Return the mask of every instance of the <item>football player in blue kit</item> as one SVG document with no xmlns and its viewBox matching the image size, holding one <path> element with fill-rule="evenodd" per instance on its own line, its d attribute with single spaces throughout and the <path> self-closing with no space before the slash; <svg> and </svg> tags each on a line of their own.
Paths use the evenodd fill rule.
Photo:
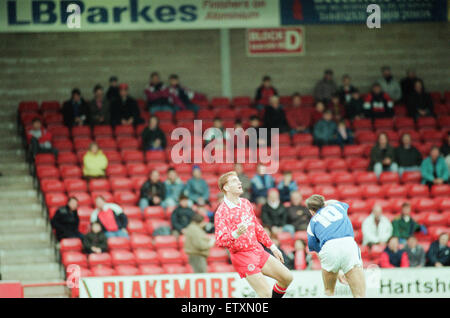
<svg viewBox="0 0 450 318">
<path fill-rule="evenodd" d="M 354 297 L 365 297 L 365 279 L 362 267 L 362 262 L 360 250 L 354 239 L 354 233 L 351 221 L 348 217 L 347 212 L 349 205 L 345 203 L 334 200 L 325 201 L 323 196 L 314 194 L 306 200 L 306 204 L 312 216 L 309 224 L 307 228 L 309 250 L 317 252 L 321 263 L 325 294 L 333 297 L 337 278 L 343 283 L 348 284 Z M 343 276 L 339 274 L 339 270 L 343 272 Z"/>
</svg>

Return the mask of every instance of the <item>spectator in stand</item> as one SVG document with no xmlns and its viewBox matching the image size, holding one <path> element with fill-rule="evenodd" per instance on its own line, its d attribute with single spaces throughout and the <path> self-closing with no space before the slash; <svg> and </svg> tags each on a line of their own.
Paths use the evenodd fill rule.
<svg viewBox="0 0 450 318">
<path fill-rule="evenodd" d="M 285 227 L 289 232 L 294 233 L 297 231 L 306 231 L 308 225 L 311 218 L 308 208 L 302 204 L 302 194 L 298 191 L 293 191 L 290 196 L 290 205 L 287 209 L 287 213 L 288 215 L 287 220 L 287 224 Z"/>
<path fill-rule="evenodd" d="M 93 88 L 94 97 L 89 104 L 89 122 L 91 126 L 100 125 L 109 125 L 110 123 L 111 112 L 110 107 L 110 103 L 108 99 L 104 97 L 103 87 L 99 83 Z"/>
<path fill-rule="evenodd" d="M 426 255 L 424 250 L 422 246 L 418 244 L 417 238 L 413 235 L 408 238 L 407 243 L 405 247 L 405 250 L 408 255 L 408 256 L 410 267 L 422 267 L 425 265 Z"/>
<path fill-rule="evenodd" d="M 160 173 L 156 170 L 152 170 L 149 175 L 148 180 L 143 183 L 140 190 L 140 194 L 139 207 L 143 211 L 149 206 L 159 206 L 164 201 L 165 197 L 166 189 L 164 183 L 160 179 Z"/>
<path fill-rule="evenodd" d="M 178 205 L 179 198 L 183 191 L 185 186 L 184 184 L 178 176 L 176 170 L 173 168 L 169 168 L 167 172 L 167 178 L 164 182 L 165 188 L 165 198 L 161 205 L 165 208 L 174 206 Z"/>
<path fill-rule="evenodd" d="M 285 171 L 283 174 L 283 180 L 281 180 L 278 184 L 277 188 L 279 192 L 282 203 L 289 202 L 291 193 L 298 190 L 298 188 L 297 184 L 292 178 L 292 172 L 290 171 Z"/>
<path fill-rule="evenodd" d="M 99 150 L 98 143 L 92 142 L 89 147 L 89 149 L 83 157 L 83 177 L 88 180 L 94 178 L 104 178 L 106 175 L 106 171 L 108 164 L 108 160 L 106 156 L 100 148 Z"/>
<path fill-rule="evenodd" d="M 289 132 L 290 129 L 287 120 L 285 112 L 279 102 L 279 97 L 275 95 L 270 97 L 269 101 L 269 105 L 265 107 L 264 116 L 264 127 L 268 129 L 268 137 L 270 134 L 270 129 L 274 128 L 278 128 L 280 133 Z"/>
<path fill-rule="evenodd" d="M 404 244 L 408 238 L 416 232 L 421 231 L 421 226 L 415 221 L 410 217 L 411 211 L 411 207 L 410 203 L 406 202 L 402 204 L 401 213 L 400 217 L 397 218 L 392 221 L 393 231 L 393 236 L 397 237 L 402 245 Z"/>
<path fill-rule="evenodd" d="M 287 223 L 287 218 L 288 214 L 286 209 L 280 200 L 280 196 L 278 190 L 275 188 L 273 188 L 268 191 L 267 201 L 262 207 L 261 217 L 263 225 L 269 229 L 271 233 L 276 235 L 283 230 L 284 227 Z"/>
<path fill-rule="evenodd" d="M 140 112 L 137 101 L 129 95 L 129 88 L 128 84 L 123 83 L 119 85 L 119 90 L 120 98 L 115 100 L 112 104 L 111 117 L 111 122 L 113 126 L 118 125 L 137 125 L 143 123 L 143 120 L 140 116 Z"/>
<path fill-rule="evenodd" d="M 204 139 L 207 144 L 214 140 L 216 140 L 216 147 L 218 147 L 222 148 L 225 137 L 225 128 L 224 128 L 222 119 L 219 117 L 215 117 L 213 121 L 213 127 L 210 128 L 206 130 L 204 135 Z"/>
<path fill-rule="evenodd" d="M 319 146 L 330 145 L 335 144 L 336 136 L 337 125 L 333 120 L 333 115 L 331 110 L 326 110 L 323 115 L 323 119 L 319 120 L 314 126 L 313 133 L 314 139 L 314 143 Z"/>
<path fill-rule="evenodd" d="M 430 187 L 436 184 L 438 185 L 441 184 L 448 183 L 449 179 L 449 171 L 444 158 L 440 155 L 440 151 L 437 146 L 433 146 L 430 151 L 430 156 L 426 158 L 422 161 L 421 168 L 422 180 L 422 184 L 426 184 Z"/>
<path fill-rule="evenodd" d="M 411 69 L 408 69 L 406 73 L 406 77 L 402 79 L 400 83 L 401 87 L 402 95 L 402 102 L 406 104 L 407 99 L 414 91 L 414 83 L 419 79 L 416 75 L 415 71 Z"/>
<path fill-rule="evenodd" d="M 264 165 L 259 163 L 257 166 L 257 172 L 251 180 L 251 201 L 258 204 L 265 204 L 266 202 L 267 193 L 269 189 L 275 187 L 275 182 L 272 176 L 268 174 L 266 174 Z"/>
<path fill-rule="evenodd" d="M 177 74 L 172 74 L 169 78 L 170 85 L 168 89 L 169 98 L 168 99 L 171 105 L 173 105 L 175 111 L 181 109 L 181 110 L 185 109 L 193 111 L 197 114 L 199 107 L 192 102 L 192 100 L 195 95 L 195 93 L 183 87 L 179 83 L 179 78 Z"/>
<path fill-rule="evenodd" d="M 263 128 L 260 125 L 260 121 L 258 117 L 259 116 L 254 115 L 250 117 L 250 124 L 249 128 L 254 128 L 256 135 L 255 134 L 256 139 L 257 147 L 263 147 L 267 145 L 267 138 L 263 138 L 263 137 L 260 133 L 260 132 L 259 128 Z M 251 139 L 251 135 L 249 135 L 249 148 L 252 148 L 253 150 L 253 145 Z"/>
<path fill-rule="evenodd" d="M 282 246 L 280 246 L 280 243 L 276 235 L 269 235 L 272 233 L 268 232 L 269 238 L 270 236 L 273 243 L 274 244 L 275 244 L 281 253 L 284 260 L 284 265 L 290 270 L 294 270 L 294 253 L 290 252 L 291 253 L 286 253 L 286 252 Z M 273 252 L 268 248 L 264 246 L 263 245 L 264 250 L 271 255 L 274 256 Z"/>
<path fill-rule="evenodd" d="M 388 239 L 387 245 L 384 251 L 380 257 L 380 267 L 383 268 L 408 267 L 409 267 L 409 263 L 408 254 L 402 249 L 400 249 L 398 237 L 394 236 Z"/>
<path fill-rule="evenodd" d="M 344 120 L 341 120 L 338 124 L 336 130 L 336 143 L 342 147 L 346 145 L 349 145 L 354 144 L 354 136 L 352 130 L 349 128 Z"/>
<path fill-rule="evenodd" d="M 202 205 L 209 202 L 209 187 L 205 180 L 203 179 L 200 167 L 194 164 L 192 171 L 192 178 L 187 181 L 185 192 L 188 197 L 192 202 L 192 203 Z"/>
<path fill-rule="evenodd" d="M 114 237 L 129 237 L 126 228 L 128 224 L 127 216 L 123 213 L 123 209 L 118 205 L 114 203 L 107 203 L 103 196 L 98 196 L 95 201 L 96 209 L 92 213 L 90 219 L 91 223 L 98 222 L 101 224 L 103 232 L 107 238 Z"/>
<path fill-rule="evenodd" d="M 371 92 L 366 96 L 365 101 L 363 105 L 364 111 L 364 116 L 371 119 L 380 118 L 388 118 L 394 116 L 394 112 L 393 107 L 394 107 L 394 103 L 391 98 L 388 94 L 382 91 L 382 87 L 378 82 L 372 85 Z"/>
<path fill-rule="evenodd" d="M 310 268 L 311 256 L 311 255 L 306 252 L 306 245 L 304 241 L 300 240 L 296 240 L 294 244 L 294 250 L 295 248 L 294 255 L 294 269 L 297 270 L 304 270 Z"/>
<path fill-rule="evenodd" d="M 314 96 L 317 101 L 321 101 L 325 103 L 326 105 L 331 99 L 332 95 L 336 93 L 338 89 L 336 84 L 333 78 L 333 72 L 331 69 L 327 69 L 324 73 L 324 77 L 319 81 L 316 84 L 314 90 Z"/>
<path fill-rule="evenodd" d="M 351 99 L 345 104 L 345 117 L 348 119 L 352 120 L 356 119 L 360 119 L 364 117 L 364 101 L 360 94 L 359 90 L 355 89 L 352 93 L 351 95 Z"/>
<path fill-rule="evenodd" d="M 243 193 L 240 196 L 244 198 L 250 200 L 251 196 L 250 195 L 251 186 L 251 182 L 247 175 L 244 172 L 242 164 L 238 163 L 237 162 L 234 166 L 234 170 L 235 170 L 240 181 L 241 181 Z"/>
<path fill-rule="evenodd" d="M 371 149 L 370 156 L 370 161 L 369 170 L 373 170 L 378 178 L 383 171 L 387 171 L 398 172 L 398 165 L 395 161 L 395 149 L 389 144 L 388 137 L 386 133 L 380 133 L 376 145 Z"/>
<path fill-rule="evenodd" d="M 390 97 L 393 101 L 397 102 L 401 100 L 402 96 L 402 93 L 400 85 L 393 77 L 391 70 L 389 66 L 384 66 L 381 68 L 382 78 L 378 79 L 378 83 L 380 83 L 382 91 L 386 92 Z"/>
<path fill-rule="evenodd" d="M 449 233 L 440 233 L 438 240 L 434 241 L 430 246 L 428 251 L 426 255 L 427 259 L 427 266 L 441 267 L 446 266 L 450 266 L 450 248 L 448 243 L 449 241 Z"/>
<path fill-rule="evenodd" d="M 109 80 L 109 87 L 106 93 L 106 97 L 110 104 L 111 106 L 116 100 L 120 99 L 119 87 L 118 82 L 118 78 L 115 76 L 111 76 Z"/>
<path fill-rule="evenodd" d="M 433 101 L 430 94 L 426 92 L 423 84 L 422 80 L 416 80 L 414 83 L 414 89 L 412 93 L 410 93 L 406 99 L 406 105 L 409 116 L 416 118 L 421 117 L 434 116 L 433 105 Z"/>
<path fill-rule="evenodd" d="M 340 121 L 345 115 L 345 109 L 343 105 L 344 104 L 341 104 L 339 95 L 340 94 L 336 93 L 334 94 L 333 94 L 328 105 L 328 109 L 330 109 L 332 111 L 335 121 Z"/>
<path fill-rule="evenodd" d="M 33 118 L 31 127 L 26 134 L 27 140 L 30 146 L 29 150 L 33 158 L 39 153 L 53 153 L 56 158 L 58 154 L 58 150 L 52 147 L 52 134 L 45 129 L 42 124 L 41 120 L 38 118 Z"/>
<path fill-rule="evenodd" d="M 400 177 L 405 171 L 419 171 L 422 160 L 422 156 L 418 149 L 411 144 L 411 138 L 410 134 L 406 133 L 401 136 L 401 143 L 395 150 L 395 157 L 399 167 L 399 173 Z"/>
<path fill-rule="evenodd" d="M 326 110 L 325 105 L 322 101 L 318 101 L 315 103 L 315 107 L 311 115 L 311 125 L 312 127 L 319 121 L 323 118 L 323 115 L 325 111 Z"/>
<path fill-rule="evenodd" d="M 339 98 L 342 105 L 349 103 L 352 97 L 353 93 L 357 91 L 357 90 L 351 83 L 351 77 L 347 74 L 346 74 L 342 76 L 342 84 L 339 89 L 338 92 Z"/>
<path fill-rule="evenodd" d="M 393 229 L 392 225 L 388 218 L 383 215 L 382 207 L 376 203 L 373 208 L 371 214 L 363 221 L 362 226 L 363 241 L 363 245 L 367 245 L 370 247 L 374 245 L 382 243 L 386 243 L 392 235 Z"/>
<path fill-rule="evenodd" d="M 64 102 L 62 109 L 63 118 L 64 122 L 64 125 L 70 127 L 75 126 L 79 126 L 87 124 L 89 109 L 88 103 L 81 97 L 81 91 L 77 88 L 73 88 L 70 99 Z"/>
<path fill-rule="evenodd" d="M 209 234 L 215 233 L 214 222 L 214 211 L 210 210 L 207 205 L 197 205 L 196 213 L 201 215 L 205 221 L 204 222 L 204 229 L 207 233 L 211 233 Z"/>
<path fill-rule="evenodd" d="M 176 209 L 172 212 L 171 217 L 171 221 L 173 232 L 174 230 L 174 235 L 179 235 L 183 233 L 183 231 L 191 222 L 194 212 L 189 206 L 189 198 L 183 194 L 179 197 L 179 204 Z"/>
<path fill-rule="evenodd" d="M 269 101 L 272 96 L 276 96 L 278 95 L 278 91 L 272 86 L 272 81 L 270 77 L 270 76 L 265 75 L 262 80 L 262 84 L 257 88 L 255 96 L 255 103 L 258 110 L 262 110 L 265 106 L 269 104 Z"/>
<path fill-rule="evenodd" d="M 159 120 L 156 116 L 152 115 L 149 120 L 149 125 L 143 129 L 142 134 L 142 142 L 144 150 L 163 150 L 166 148 L 167 142 L 164 132 L 160 129 L 159 124 Z"/>
<path fill-rule="evenodd" d="M 450 131 L 448 131 L 443 143 L 440 149 L 441 154 L 444 156 L 449 172 L 450 170 Z"/>
<path fill-rule="evenodd" d="M 66 238 L 78 238 L 82 239 L 83 235 L 79 231 L 79 218 L 77 210 L 78 208 L 78 200 L 74 197 L 70 197 L 67 203 L 67 205 L 59 208 L 58 209 L 51 220 L 51 224 L 54 230 L 55 230 L 56 238 L 59 241 Z"/>
<path fill-rule="evenodd" d="M 153 114 L 159 111 L 168 111 L 175 112 L 173 105 L 171 105 L 168 99 L 169 95 L 168 90 L 165 84 L 160 80 L 159 72 L 152 72 L 150 76 L 150 81 L 147 87 L 144 92 L 147 98 L 147 106 L 150 113 Z"/>
<path fill-rule="evenodd" d="M 188 257 L 189 264 L 191 265 L 195 273 L 207 273 L 207 257 L 208 257 L 210 248 L 214 246 L 215 240 L 208 236 L 204 229 L 205 224 L 204 217 L 199 214 L 194 214 L 189 224 L 184 230 L 185 239 L 184 246 L 184 250 Z"/>
<path fill-rule="evenodd" d="M 310 133 L 311 119 L 311 113 L 308 108 L 302 107 L 302 101 L 301 96 L 298 92 L 292 95 L 292 116 L 288 115 L 288 121 L 292 127 L 291 134 L 300 133 Z"/>
<path fill-rule="evenodd" d="M 107 252 L 108 247 L 107 244 L 107 239 L 106 235 L 102 231 L 102 227 L 99 222 L 95 222 L 91 224 L 91 228 L 90 232 L 85 235 L 83 239 L 83 252 L 87 254 L 95 253 L 98 254 Z"/>
</svg>

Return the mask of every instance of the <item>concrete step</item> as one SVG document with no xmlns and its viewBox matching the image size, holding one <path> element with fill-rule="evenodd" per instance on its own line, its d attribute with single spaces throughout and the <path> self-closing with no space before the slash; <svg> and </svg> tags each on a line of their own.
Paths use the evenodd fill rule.
<svg viewBox="0 0 450 318">
<path fill-rule="evenodd" d="M 13 207 L 15 206 L 9 206 L 11 207 L 6 207 L 1 209 L 7 209 L 7 211 L 0 211 L 0 222 L 7 220 L 32 219 L 42 217 L 42 213 L 40 209 L 32 208 L 28 210 L 23 211 L 19 210 L 22 208 Z"/>
<path fill-rule="evenodd" d="M 8 171 L 2 171 L 3 175 L 0 179 L 0 189 L 8 189 L 11 187 L 19 187 L 23 186 L 27 187 L 29 186 L 33 186 L 33 177 L 29 175 L 8 175 Z M 2 198 L 1 193 L 0 194 L 0 198 Z"/>
<path fill-rule="evenodd" d="M 34 190 L 22 190 L 16 189 L 18 190 L 4 190 L 0 198 L 0 202 L 6 200 L 8 201 L 12 199 L 17 199 L 21 201 L 22 202 L 25 200 L 32 199 L 36 199 L 37 197 L 37 192 Z"/>
<path fill-rule="evenodd" d="M 0 147 L 2 147 L 5 145 L 12 145 L 17 147 L 21 147 L 22 143 L 22 141 L 21 137 L 17 136 L 17 134 L 16 134 L 8 136 L 0 135 Z M 14 130 L 8 130 L 12 132 Z"/>
<path fill-rule="evenodd" d="M 47 233 L 50 229 L 50 226 L 48 226 L 46 221 L 42 218 L 25 218 L 27 219 L 3 220 L 0 224 L 0 234 L 5 233 L 30 233 L 43 232 Z"/>
<path fill-rule="evenodd" d="M 50 280 L 58 280 L 63 279 L 62 272 L 59 264 L 55 262 L 46 262 L 48 263 L 32 264 L 6 265 L 2 265 L 1 271 L 3 280 L 16 280 L 20 281 L 31 280 L 37 281 L 46 282 Z"/>
<path fill-rule="evenodd" d="M 0 251 L 0 264 L 3 265 L 34 264 L 39 263 L 47 263 L 56 261 L 55 251 L 53 247 L 49 247 L 45 248 L 25 249 L 4 250 Z"/>
<path fill-rule="evenodd" d="M 31 249 L 32 248 L 46 248 L 51 247 L 53 243 L 52 244 L 50 233 L 0 233 L 0 249 L 7 250 L 23 248 Z"/>
<path fill-rule="evenodd" d="M 24 288 L 24 297 L 27 298 L 69 298 L 70 296 L 70 291 L 68 287 L 64 286 L 46 286 L 42 287 L 28 287 Z"/>
<path fill-rule="evenodd" d="M 10 196 L 12 197 L 4 196 L 0 197 L 0 213 L 6 209 L 12 208 L 16 208 L 15 204 L 17 204 L 21 205 L 24 210 L 26 210 L 28 205 L 39 204 L 40 204 L 40 202 L 36 196 L 36 192 L 34 197 L 25 196 L 27 197 L 22 197 L 15 195 Z"/>
<path fill-rule="evenodd" d="M 24 162 L 16 161 L 10 160 L 12 161 L 7 161 L 2 159 L 0 162 L 0 171 L 14 169 L 26 169 L 28 176 L 28 167 L 29 167 L 28 163 Z"/>
</svg>

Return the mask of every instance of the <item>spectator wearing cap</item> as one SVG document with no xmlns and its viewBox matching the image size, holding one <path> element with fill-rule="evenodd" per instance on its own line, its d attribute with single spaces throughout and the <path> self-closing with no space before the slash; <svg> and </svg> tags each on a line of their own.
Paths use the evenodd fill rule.
<svg viewBox="0 0 450 318">
<path fill-rule="evenodd" d="M 263 225 L 269 229 L 275 235 L 281 232 L 287 223 L 288 214 L 287 210 L 280 199 L 279 191 L 275 188 L 273 188 L 268 191 L 267 201 L 262 207 L 261 213 L 261 217 Z"/>
<path fill-rule="evenodd" d="M 191 202 L 196 204 L 203 205 L 209 201 L 209 187 L 205 180 L 203 179 L 200 167 L 194 164 L 192 171 L 192 178 L 187 181 L 186 186 L 185 192 Z"/>
<path fill-rule="evenodd" d="M 107 239 L 105 233 L 103 233 L 101 224 L 98 222 L 93 222 L 91 226 L 90 232 L 85 235 L 83 239 L 83 252 L 87 254 L 91 254 L 93 253 L 98 254 L 107 252 L 108 248 L 107 243 Z"/>
<path fill-rule="evenodd" d="M 316 83 L 314 90 L 314 96 L 317 101 L 321 101 L 325 103 L 326 105 L 331 99 L 332 95 L 336 93 L 338 88 L 333 78 L 333 72 L 331 69 L 327 69 L 326 71 L 325 69 L 324 75 L 322 79 Z"/>
<path fill-rule="evenodd" d="M 103 152 L 99 147 L 96 142 L 91 143 L 87 152 L 83 157 L 83 177 L 87 179 L 98 178 L 104 178 L 106 175 L 106 171 L 108 164 L 108 160 L 106 156 Z"/>
<path fill-rule="evenodd" d="M 411 138 L 410 134 L 406 133 L 402 135 L 400 144 L 395 150 L 395 157 L 399 167 L 399 173 L 400 177 L 405 171 L 419 171 L 422 160 L 422 156 L 418 149 L 412 145 Z"/>
<path fill-rule="evenodd" d="M 77 210 L 78 208 L 78 200 L 74 197 L 70 197 L 66 205 L 59 208 L 54 215 L 51 220 L 51 225 L 55 231 L 56 239 L 59 241 L 66 238 L 78 238 L 82 239 L 83 235 L 79 231 L 79 218 Z"/>
<path fill-rule="evenodd" d="M 345 103 L 345 117 L 350 120 L 359 119 L 364 117 L 364 101 L 360 94 L 359 90 L 355 89 L 351 94 L 351 97 L 349 101 Z"/>
<path fill-rule="evenodd" d="M 340 86 L 337 94 L 338 94 L 341 104 L 344 105 L 350 101 L 354 92 L 358 90 L 353 86 L 351 82 L 351 78 L 348 74 L 344 74 L 342 77 L 342 85 Z"/>
<path fill-rule="evenodd" d="M 111 105 L 115 100 L 120 99 L 119 88 L 118 78 L 115 76 L 111 76 L 109 80 L 109 85 L 108 89 L 106 93 L 106 97 L 110 104 Z"/>
<path fill-rule="evenodd" d="M 181 194 L 179 198 L 179 204 L 174 210 L 171 215 L 171 222 L 173 231 L 175 235 L 179 235 L 183 233 L 183 231 L 191 222 L 194 212 L 189 206 L 189 199 L 185 194 Z"/>
<path fill-rule="evenodd" d="M 382 207 L 376 203 L 373 208 L 371 214 L 364 220 L 362 224 L 363 244 L 370 246 L 382 243 L 386 243 L 392 235 L 393 229 L 392 225 L 388 218 L 383 215 Z"/>
<path fill-rule="evenodd" d="M 96 84 L 93 90 L 94 97 L 89 104 L 89 122 L 91 126 L 100 125 L 109 125 L 110 123 L 111 112 L 110 107 L 110 103 L 108 99 L 104 95 L 103 88 L 100 84 Z"/>
<path fill-rule="evenodd" d="M 270 132 L 272 128 L 278 128 L 280 133 L 290 132 L 290 128 L 287 120 L 286 115 L 284 110 L 280 104 L 278 96 L 274 95 L 269 98 L 269 105 L 265 107 L 264 114 L 264 127 L 268 129 L 268 137 L 271 136 Z M 270 137 L 268 140 L 270 141 Z"/>
<path fill-rule="evenodd" d="M 297 183 L 292 179 L 292 172 L 290 171 L 285 171 L 283 174 L 283 178 L 278 184 L 277 188 L 279 192 L 281 201 L 284 203 L 289 201 L 290 200 L 290 196 L 293 191 L 297 191 L 298 189 Z"/>
<path fill-rule="evenodd" d="M 450 266 L 450 248 L 448 243 L 449 241 L 449 233 L 440 233 L 438 240 L 434 241 L 430 246 L 428 251 L 426 255 L 427 259 L 427 266 L 441 267 L 444 266 Z"/>
<path fill-rule="evenodd" d="M 262 164 L 257 164 L 257 172 L 251 180 L 251 201 L 260 204 L 265 204 L 266 202 L 267 193 L 269 189 L 275 187 L 275 182 L 272 176 L 266 173 L 265 166 Z"/>
<path fill-rule="evenodd" d="M 399 241 L 397 237 L 393 236 L 388 240 L 387 245 L 384 251 L 380 257 L 380 267 L 385 268 L 405 267 L 409 267 L 409 262 L 408 255 L 405 250 L 401 249 L 400 250 Z"/>
<path fill-rule="evenodd" d="M 394 79 L 393 74 L 392 76 L 391 68 L 388 66 L 383 66 L 381 69 L 382 76 L 378 81 L 381 87 L 382 91 L 386 92 L 390 97 L 393 101 L 397 102 L 398 100 L 399 102 L 402 97 L 402 93 L 400 85 L 398 81 Z"/>
<path fill-rule="evenodd" d="M 401 215 L 397 218 L 392 221 L 393 232 L 393 236 L 397 237 L 399 239 L 400 243 L 404 244 L 409 237 L 415 233 L 421 230 L 421 226 L 411 217 L 411 207 L 410 203 L 406 202 L 402 204 L 401 211 Z"/>
<path fill-rule="evenodd" d="M 180 196 L 185 188 L 184 184 L 178 176 L 176 170 L 173 168 L 169 168 L 167 172 L 167 178 L 164 182 L 165 190 L 165 198 L 161 205 L 165 208 L 174 206 L 178 205 L 178 201 Z"/>
<path fill-rule="evenodd" d="M 382 86 L 378 83 L 374 83 L 370 92 L 367 94 L 363 105 L 365 117 L 373 119 L 380 118 L 388 118 L 394 116 L 394 103 L 391 98 L 387 93 L 382 90 Z"/>
<path fill-rule="evenodd" d="M 143 211 L 149 206 L 156 206 L 160 205 L 165 198 L 166 193 L 166 189 L 164 183 L 160 179 L 160 173 L 156 170 L 152 170 L 149 175 L 148 180 L 145 181 L 141 187 L 140 192 L 139 208 Z"/>
<path fill-rule="evenodd" d="M 143 122 L 143 120 L 140 116 L 140 113 L 137 101 L 132 97 L 128 93 L 129 89 L 128 84 L 123 83 L 119 85 L 119 90 L 120 98 L 115 100 L 112 105 L 111 120 L 113 126 L 118 125 L 137 125 Z"/>
<path fill-rule="evenodd" d="M 421 166 L 422 184 L 426 184 L 430 186 L 448 183 L 449 179 L 449 172 L 444 158 L 441 156 L 439 148 L 437 146 L 433 146 L 430 151 L 430 156 L 423 160 Z"/>
<path fill-rule="evenodd" d="M 87 124 L 89 109 L 88 104 L 81 96 L 81 91 L 77 88 L 73 88 L 70 99 L 64 102 L 62 109 L 64 124 L 69 127 L 75 126 L 79 126 Z"/>
<path fill-rule="evenodd" d="M 406 107 L 408 111 L 409 116 L 414 118 L 430 116 L 434 116 L 433 101 L 430 94 L 426 92 L 422 80 L 418 79 L 414 83 L 413 91 L 406 97 Z"/>
<path fill-rule="evenodd" d="M 192 100 L 195 96 L 195 92 L 191 91 L 186 88 L 181 86 L 180 83 L 179 76 L 175 74 L 171 74 L 169 78 L 168 97 L 169 102 L 173 105 L 174 111 L 179 110 L 187 109 L 193 111 L 197 114 L 199 107 L 192 102 Z"/>
<path fill-rule="evenodd" d="M 265 106 L 269 104 L 269 101 L 272 96 L 278 95 L 278 91 L 277 90 L 272 84 L 272 80 L 270 76 L 266 75 L 262 78 L 262 82 L 261 84 L 257 89 L 255 95 L 255 103 L 258 110 L 262 110 Z"/>
<path fill-rule="evenodd" d="M 405 248 L 405 250 L 408 255 L 408 256 L 410 267 L 421 267 L 425 266 L 426 256 L 426 254 L 423 247 L 422 246 L 418 244 L 417 238 L 413 235 L 408 238 Z"/>
<path fill-rule="evenodd" d="M 337 126 L 333 119 L 332 110 L 326 110 L 323 115 L 323 118 L 317 122 L 314 126 L 313 132 L 314 140 L 315 144 L 319 146 L 335 144 L 336 136 L 336 132 Z"/>
<path fill-rule="evenodd" d="M 289 232 L 294 233 L 297 231 L 306 231 L 306 230 L 311 218 L 311 215 L 309 211 L 306 206 L 302 204 L 302 194 L 298 191 L 293 191 L 290 195 L 290 205 L 287 209 L 288 216 L 287 219 L 287 224 L 285 227 Z"/>
<path fill-rule="evenodd" d="M 382 172 L 385 171 L 398 172 L 398 165 L 395 161 L 395 150 L 389 143 L 388 137 L 386 133 L 380 133 L 376 144 L 371 150 L 370 155 L 370 159 L 369 170 L 373 170 L 375 174 L 379 177 Z"/>
<path fill-rule="evenodd" d="M 149 125 L 143 129 L 142 134 L 142 142 L 144 150 L 163 150 L 167 147 L 167 142 L 165 134 L 159 126 L 159 120 L 156 116 L 152 115 L 149 120 Z"/>
<path fill-rule="evenodd" d="M 145 88 L 144 92 L 147 98 L 147 106 L 151 114 L 160 111 L 168 111 L 175 112 L 174 106 L 170 104 L 169 99 L 169 93 L 166 85 L 161 81 L 160 76 L 158 72 L 152 72 L 150 76 L 150 80 L 149 85 Z"/>
<path fill-rule="evenodd" d="M 103 232 L 104 232 L 107 238 L 114 237 L 129 237 L 126 229 L 128 224 L 127 216 L 123 213 L 123 209 L 117 204 L 113 203 L 107 203 L 105 199 L 101 196 L 98 196 L 95 201 L 96 209 L 92 213 L 90 219 L 91 223 L 98 222 L 101 224 Z"/>
<path fill-rule="evenodd" d="M 39 153 L 53 153 L 55 157 L 58 155 L 58 150 L 52 147 L 52 134 L 44 128 L 40 119 L 38 118 L 33 118 L 31 128 L 27 130 L 26 134 L 27 140 L 30 146 L 29 150 L 33 158 Z"/>
</svg>

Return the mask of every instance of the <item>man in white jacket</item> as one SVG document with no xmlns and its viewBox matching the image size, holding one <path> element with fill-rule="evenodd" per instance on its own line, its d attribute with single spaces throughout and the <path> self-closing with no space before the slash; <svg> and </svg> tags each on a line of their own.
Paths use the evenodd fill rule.
<svg viewBox="0 0 450 318">
<path fill-rule="evenodd" d="M 362 224 L 363 241 L 363 245 L 370 245 L 382 243 L 386 243 L 387 241 L 392 235 L 393 230 L 392 225 L 388 218 L 382 215 L 382 207 L 379 205 L 374 205 L 372 212 L 364 221 Z"/>
<path fill-rule="evenodd" d="M 114 237 L 129 237 L 126 229 L 128 224 L 128 220 L 127 217 L 120 206 L 114 203 L 107 203 L 102 196 L 98 196 L 95 202 L 96 204 L 96 208 L 91 215 L 90 219 L 91 223 L 98 222 L 101 224 L 103 232 L 104 232 L 107 238 Z"/>
</svg>

